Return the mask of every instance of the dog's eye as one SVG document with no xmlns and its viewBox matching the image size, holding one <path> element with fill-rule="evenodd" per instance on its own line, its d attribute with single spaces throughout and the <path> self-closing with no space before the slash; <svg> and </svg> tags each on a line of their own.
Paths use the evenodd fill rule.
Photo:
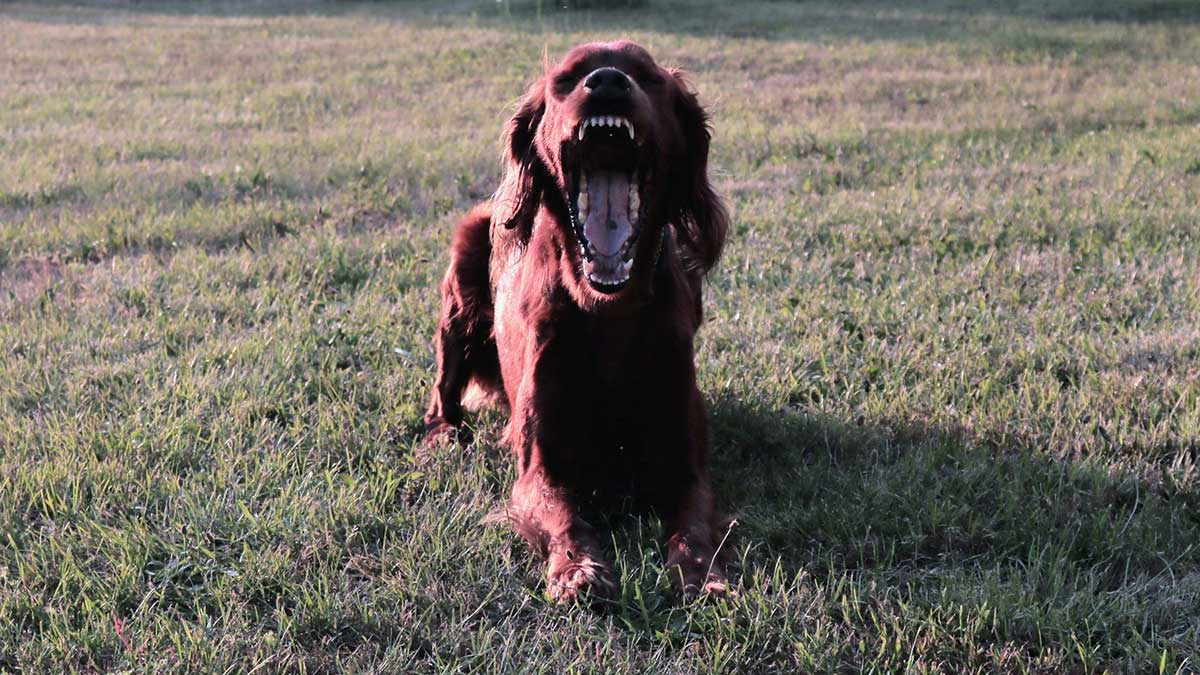
<svg viewBox="0 0 1200 675">
<path fill-rule="evenodd" d="M 554 91 L 561 96 L 568 94 L 574 89 L 578 81 L 578 77 L 569 72 L 557 75 L 553 81 Z"/>
<path fill-rule="evenodd" d="M 654 70 L 644 70 L 640 69 L 635 73 L 635 78 L 640 86 L 644 87 L 654 87 L 663 84 L 664 79 L 658 71 Z"/>
</svg>

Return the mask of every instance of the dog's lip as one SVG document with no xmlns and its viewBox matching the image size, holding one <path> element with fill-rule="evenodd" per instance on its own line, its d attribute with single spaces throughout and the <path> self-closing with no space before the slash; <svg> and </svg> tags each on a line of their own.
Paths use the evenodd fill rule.
<svg viewBox="0 0 1200 675">
<path fill-rule="evenodd" d="M 633 264 L 633 258 L 616 261 L 607 259 L 601 260 L 595 259 L 589 260 L 585 258 L 581 265 L 584 275 L 592 286 L 598 290 L 611 293 L 621 289 L 630 281 Z M 604 267 L 608 269 L 599 269 Z"/>
</svg>

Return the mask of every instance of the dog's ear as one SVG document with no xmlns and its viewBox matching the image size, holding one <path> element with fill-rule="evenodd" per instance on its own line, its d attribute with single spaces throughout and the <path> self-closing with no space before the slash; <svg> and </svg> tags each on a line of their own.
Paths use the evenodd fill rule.
<svg viewBox="0 0 1200 675">
<path fill-rule="evenodd" d="M 504 154 L 505 168 L 501 183 L 493 197 L 493 209 L 492 222 L 507 228 L 521 227 L 527 229 L 532 227 L 532 220 L 540 203 L 540 187 L 536 183 L 539 160 L 534 140 L 545 111 L 545 82 L 543 77 L 533 83 L 521 101 L 516 112 L 506 125 L 504 133 Z"/>
<path fill-rule="evenodd" d="M 725 241 L 729 220 L 725 206 L 709 182 L 707 169 L 711 132 L 709 117 L 679 70 L 669 69 L 674 90 L 674 112 L 683 136 L 682 160 L 672 180 L 671 221 L 675 226 L 688 262 L 706 273 L 714 266 L 720 255 Z"/>
</svg>

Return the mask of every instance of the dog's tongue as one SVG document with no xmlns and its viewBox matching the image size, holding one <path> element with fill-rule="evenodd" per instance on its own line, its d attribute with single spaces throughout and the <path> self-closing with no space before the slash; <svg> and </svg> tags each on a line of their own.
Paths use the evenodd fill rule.
<svg viewBox="0 0 1200 675">
<path fill-rule="evenodd" d="M 587 174 L 588 212 L 583 225 L 584 235 L 600 256 L 610 257 L 621 253 L 623 247 L 634 231 L 629 218 L 629 177 L 621 172 L 605 172 L 599 171 Z"/>
</svg>

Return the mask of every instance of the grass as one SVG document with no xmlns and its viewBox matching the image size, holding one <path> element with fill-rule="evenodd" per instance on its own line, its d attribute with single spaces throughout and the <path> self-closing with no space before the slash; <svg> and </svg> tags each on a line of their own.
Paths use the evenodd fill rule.
<svg viewBox="0 0 1200 675">
<path fill-rule="evenodd" d="M 688 4 L 659 0 L 635 12 L 569 11 L 484 1 L 447 4 L 208 4 L 4 5 L 0 12 L 0 629 L 0 669 L 30 672 L 955 672 L 1193 672 L 1200 667 L 1200 109 L 1200 15 L 1191 2 L 1110 1 Z M 497 184 L 500 124 L 542 60 L 586 39 L 629 35 L 689 72 L 715 116 L 714 174 L 737 216 L 726 258 L 710 282 L 697 365 L 713 418 L 718 495 L 739 524 L 729 542 L 738 596 L 681 606 L 671 603 L 654 521 L 613 520 L 623 595 L 604 612 L 551 605 L 541 595 L 540 566 L 508 530 L 479 522 L 502 500 L 514 470 L 498 440 L 502 417 L 482 415 L 471 447 L 429 455 L 414 449 L 431 370 L 437 286 L 454 217 Z"/>
</svg>

